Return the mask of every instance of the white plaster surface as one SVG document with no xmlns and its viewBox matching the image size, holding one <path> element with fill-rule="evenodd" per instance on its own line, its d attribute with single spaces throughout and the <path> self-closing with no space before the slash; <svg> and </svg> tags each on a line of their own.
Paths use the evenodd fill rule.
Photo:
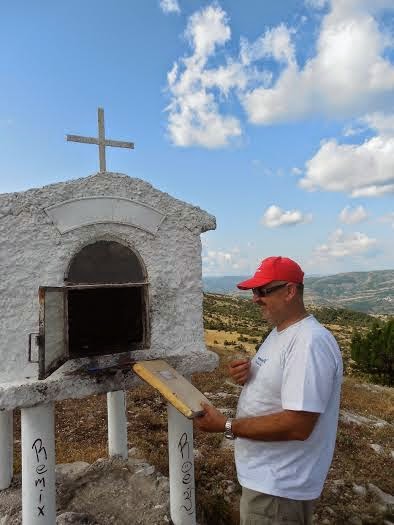
<svg viewBox="0 0 394 525">
<path fill-rule="evenodd" d="M 54 407 L 53 403 L 36 407 L 21 409 L 22 462 L 22 525 L 52 525 L 56 522 L 55 479 L 55 436 Z"/>
<path fill-rule="evenodd" d="M 127 424 L 127 418 L 126 397 L 124 391 L 107 392 L 107 407 L 108 429 L 108 447 L 109 457 L 118 456 L 124 459 L 128 458 Z"/>
<path fill-rule="evenodd" d="M 0 383 L 0 409 L 11 410 L 17 407 L 29 407 L 52 401 L 58 401 L 70 398 L 82 398 L 90 395 L 114 391 L 127 390 L 142 382 L 131 370 L 128 372 L 118 371 L 114 374 L 101 373 L 93 375 L 88 374 L 84 369 L 89 362 L 87 358 L 70 360 L 65 363 L 45 380 L 29 379 L 16 380 L 6 383 Z M 164 356 L 167 362 L 185 376 L 199 372 L 215 370 L 218 360 L 218 355 L 212 352 L 199 350 L 194 352 L 186 352 L 181 355 Z M 163 358 L 163 352 L 148 352 L 142 350 L 133 352 L 133 359 L 138 360 Z M 106 356 L 96 360 L 98 365 L 107 365 L 115 361 L 114 357 Z"/>
<path fill-rule="evenodd" d="M 13 411 L 0 411 L 0 491 L 9 487 L 13 476 Z"/>
<path fill-rule="evenodd" d="M 120 197 L 89 197 L 81 199 L 74 199 L 46 208 L 45 211 L 52 220 L 62 234 L 86 225 L 104 223 L 118 223 L 140 228 L 152 234 L 156 234 L 159 227 L 165 216 L 156 210 L 150 207 L 131 200 Z"/>
<path fill-rule="evenodd" d="M 64 375 L 72 365 L 67 362 L 58 373 L 44 381 L 37 382 L 37 365 L 27 363 L 28 334 L 38 331 L 38 286 L 64 286 L 64 277 L 72 257 L 84 246 L 99 240 L 110 240 L 122 243 L 138 252 L 146 267 L 149 283 L 149 310 L 151 333 L 151 347 L 142 353 L 141 360 L 154 356 L 158 358 L 177 357 L 177 364 L 187 372 L 208 370 L 215 368 L 216 358 L 205 350 L 203 335 L 202 307 L 201 245 L 200 233 L 215 228 L 215 218 L 199 208 L 178 200 L 154 188 L 147 182 L 116 173 L 101 173 L 87 177 L 20 192 L 0 195 L 0 325 L 0 408 L 12 408 L 19 405 L 31 406 L 45 400 L 87 395 L 91 393 L 118 390 L 134 382 L 134 378 L 104 378 L 102 382 L 90 377 L 70 378 Z M 136 227 L 114 223 L 102 223 L 89 225 L 61 234 L 44 210 L 67 200 L 107 196 L 119 196 L 153 208 L 166 217 L 154 235 Z M 29 401 L 26 385 L 35 392 Z M 11 403 L 11 392 L 15 399 Z"/>
<path fill-rule="evenodd" d="M 195 489 L 194 460 L 193 441 L 193 425 L 192 421 L 186 418 L 169 403 L 167 404 L 168 420 L 168 441 L 169 463 L 170 497 L 170 506 L 171 518 L 174 525 L 196 525 Z"/>
</svg>

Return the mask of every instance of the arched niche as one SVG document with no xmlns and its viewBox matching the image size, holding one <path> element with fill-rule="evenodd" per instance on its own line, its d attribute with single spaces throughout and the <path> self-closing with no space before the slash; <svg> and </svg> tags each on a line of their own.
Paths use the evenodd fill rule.
<svg viewBox="0 0 394 525">
<path fill-rule="evenodd" d="M 149 344 L 148 289 L 146 270 L 141 258 L 138 254 L 123 244 L 114 241 L 100 240 L 81 248 L 73 257 L 69 265 L 65 279 L 67 292 L 68 344 L 70 357 L 81 357 L 129 352 L 133 350 L 147 348 Z"/>
<path fill-rule="evenodd" d="M 141 283 L 146 281 L 146 271 L 141 259 L 134 251 L 120 243 L 114 241 L 100 240 L 84 246 L 72 259 L 67 272 L 65 280 L 68 284 L 88 284 L 99 283 L 104 284 Z"/>
</svg>

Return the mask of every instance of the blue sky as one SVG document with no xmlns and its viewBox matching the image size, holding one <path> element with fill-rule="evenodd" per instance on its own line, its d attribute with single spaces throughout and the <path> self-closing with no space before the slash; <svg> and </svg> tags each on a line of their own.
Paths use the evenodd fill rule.
<svg viewBox="0 0 394 525">
<path fill-rule="evenodd" d="M 394 216 L 394 0 L 283 0 L 279 2 L 245 1 L 154 0 L 138 1 L 70 0 L 66 2 L 14 0 L 2 6 L 0 41 L 2 56 L 0 63 L 0 134 L 1 154 L 0 193 L 12 192 L 89 175 L 99 170 L 97 146 L 67 143 L 64 134 L 97 135 L 97 107 L 104 107 L 107 138 L 135 141 L 135 151 L 107 148 L 107 169 L 147 180 L 159 189 L 198 206 L 217 216 L 217 230 L 203 235 L 203 270 L 205 275 L 249 274 L 263 257 L 274 255 L 290 256 L 300 262 L 307 274 L 317 274 L 394 268 L 393 252 Z"/>
</svg>

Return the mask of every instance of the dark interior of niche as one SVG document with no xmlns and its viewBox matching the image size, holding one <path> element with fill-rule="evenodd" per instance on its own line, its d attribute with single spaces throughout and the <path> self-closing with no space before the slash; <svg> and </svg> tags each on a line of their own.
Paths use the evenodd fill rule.
<svg viewBox="0 0 394 525">
<path fill-rule="evenodd" d="M 70 358 L 118 353 L 144 347 L 144 322 L 145 310 L 143 285 L 134 287 L 114 288 L 101 288 L 69 290 L 68 297 L 68 329 Z"/>
</svg>

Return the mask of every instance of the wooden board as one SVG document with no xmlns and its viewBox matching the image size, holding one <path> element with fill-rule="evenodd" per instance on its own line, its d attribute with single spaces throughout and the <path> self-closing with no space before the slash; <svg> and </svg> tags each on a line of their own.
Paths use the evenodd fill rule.
<svg viewBox="0 0 394 525">
<path fill-rule="evenodd" d="M 139 361 L 132 366 L 135 373 L 163 395 L 165 399 L 169 402 L 186 417 L 190 419 L 202 414 L 201 402 L 211 404 L 209 400 L 195 387 L 171 366 L 163 360 L 151 360 L 147 361 Z"/>
</svg>

